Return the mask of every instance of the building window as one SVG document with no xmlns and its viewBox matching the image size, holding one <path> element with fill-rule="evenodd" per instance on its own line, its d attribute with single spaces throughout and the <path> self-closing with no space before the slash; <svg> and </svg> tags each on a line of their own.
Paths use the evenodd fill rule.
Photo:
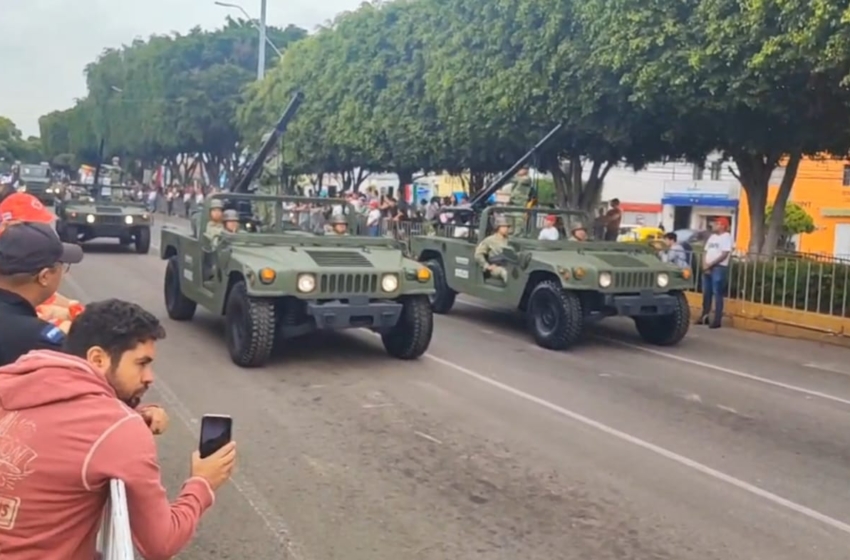
<svg viewBox="0 0 850 560">
<path fill-rule="evenodd" d="M 693 164 L 693 180 L 698 181 L 703 179 L 705 170 L 704 165 L 700 164 Z"/>
<path fill-rule="evenodd" d="M 843 186 L 850 186 L 850 165 L 845 164 L 844 166 L 843 173 L 843 183 L 842 181 Z"/>
<path fill-rule="evenodd" d="M 717 181 L 721 180 L 722 172 L 722 167 L 723 161 L 715 161 L 711 162 L 710 171 L 710 180 Z"/>
</svg>

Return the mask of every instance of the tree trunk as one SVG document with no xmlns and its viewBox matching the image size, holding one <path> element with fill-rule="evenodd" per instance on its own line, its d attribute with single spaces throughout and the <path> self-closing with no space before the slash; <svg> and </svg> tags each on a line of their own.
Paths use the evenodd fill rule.
<svg viewBox="0 0 850 560">
<path fill-rule="evenodd" d="M 402 209 L 407 209 L 409 205 L 407 198 L 407 191 L 412 188 L 413 178 L 414 171 L 402 170 L 396 172 L 399 179 L 399 187 L 397 195 L 397 199 L 399 202 L 399 207 Z"/>
<path fill-rule="evenodd" d="M 583 162 L 581 156 L 573 156 L 568 159 L 552 158 L 541 167 L 552 175 L 555 189 L 557 207 L 590 212 L 598 204 L 605 178 L 616 162 L 610 161 L 593 161 L 586 182 L 583 178 Z"/>
<path fill-rule="evenodd" d="M 791 154 L 785 168 L 782 181 L 779 187 L 776 198 L 773 204 L 773 208 L 770 219 L 768 223 L 766 236 L 762 254 L 767 257 L 772 257 L 783 235 L 784 227 L 784 221 L 787 203 L 797 174 L 802 155 L 798 152 Z"/>
<path fill-rule="evenodd" d="M 353 192 L 359 192 L 360 187 L 365 180 L 369 177 L 371 173 L 367 170 L 362 167 L 358 169 L 352 188 Z"/>
<path fill-rule="evenodd" d="M 743 152 L 732 152 L 731 156 L 737 167 L 737 173 L 733 172 L 746 194 L 748 202 L 750 225 L 750 241 L 747 253 L 754 255 L 761 255 L 764 248 L 766 226 L 765 221 L 769 181 L 771 175 L 779 162 L 780 155 Z M 784 205 L 782 213 L 784 218 Z"/>
</svg>

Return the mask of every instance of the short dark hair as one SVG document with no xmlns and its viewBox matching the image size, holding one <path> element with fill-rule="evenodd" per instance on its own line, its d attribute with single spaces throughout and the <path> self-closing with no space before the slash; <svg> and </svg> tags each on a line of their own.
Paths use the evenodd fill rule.
<svg viewBox="0 0 850 560">
<path fill-rule="evenodd" d="M 664 239 L 668 239 L 674 242 L 678 242 L 678 237 L 676 233 L 674 232 L 669 232 L 664 235 Z"/>
<path fill-rule="evenodd" d="M 65 352 L 84 359 L 89 349 L 96 346 L 103 348 L 114 362 L 119 361 L 122 355 L 141 343 L 164 339 L 166 335 L 164 328 L 156 317 L 137 304 L 116 299 L 110 299 L 88 304 L 83 312 L 73 322 L 65 341 L 64 348 Z"/>
</svg>

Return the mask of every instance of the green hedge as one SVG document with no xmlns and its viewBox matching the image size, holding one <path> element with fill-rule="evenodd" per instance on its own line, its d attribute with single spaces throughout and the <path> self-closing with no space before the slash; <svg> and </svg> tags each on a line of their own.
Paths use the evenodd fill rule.
<svg viewBox="0 0 850 560">
<path fill-rule="evenodd" d="M 729 284 L 726 291 L 729 297 L 745 301 L 838 316 L 850 316 L 850 294 L 847 290 L 850 285 L 850 264 L 820 261 L 816 259 L 787 256 L 778 256 L 770 259 L 746 258 L 733 258 L 729 273 Z M 701 292 L 702 275 L 697 273 L 702 255 L 696 254 L 694 266 L 697 291 Z"/>
</svg>

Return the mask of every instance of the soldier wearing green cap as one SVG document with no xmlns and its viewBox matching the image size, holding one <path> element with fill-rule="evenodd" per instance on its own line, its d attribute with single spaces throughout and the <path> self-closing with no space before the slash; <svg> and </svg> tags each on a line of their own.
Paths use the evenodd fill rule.
<svg viewBox="0 0 850 560">
<path fill-rule="evenodd" d="M 240 218 L 239 214 L 236 210 L 232 209 L 224 210 L 223 217 L 224 229 L 230 233 L 237 233 L 239 230 L 240 222 Z"/>
<path fill-rule="evenodd" d="M 219 199 L 215 199 L 210 202 L 209 219 L 205 231 L 205 236 L 211 240 L 224 231 L 223 216 L 223 202 Z"/>
<path fill-rule="evenodd" d="M 508 271 L 503 267 L 489 263 L 489 259 L 502 253 L 504 249 L 508 246 L 508 235 L 510 227 L 509 221 L 504 216 L 497 216 L 494 220 L 495 232 L 480 242 L 475 249 L 474 256 L 476 263 L 492 277 L 499 278 L 507 284 L 508 278 Z"/>
<path fill-rule="evenodd" d="M 349 235 L 347 230 L 348 226 L 348 221 L 344 215 L 340 214 L 335 214 L 331 217 L 330 222 L 331 229 L 328 235 L 345 236 Z"/>
</svg>

